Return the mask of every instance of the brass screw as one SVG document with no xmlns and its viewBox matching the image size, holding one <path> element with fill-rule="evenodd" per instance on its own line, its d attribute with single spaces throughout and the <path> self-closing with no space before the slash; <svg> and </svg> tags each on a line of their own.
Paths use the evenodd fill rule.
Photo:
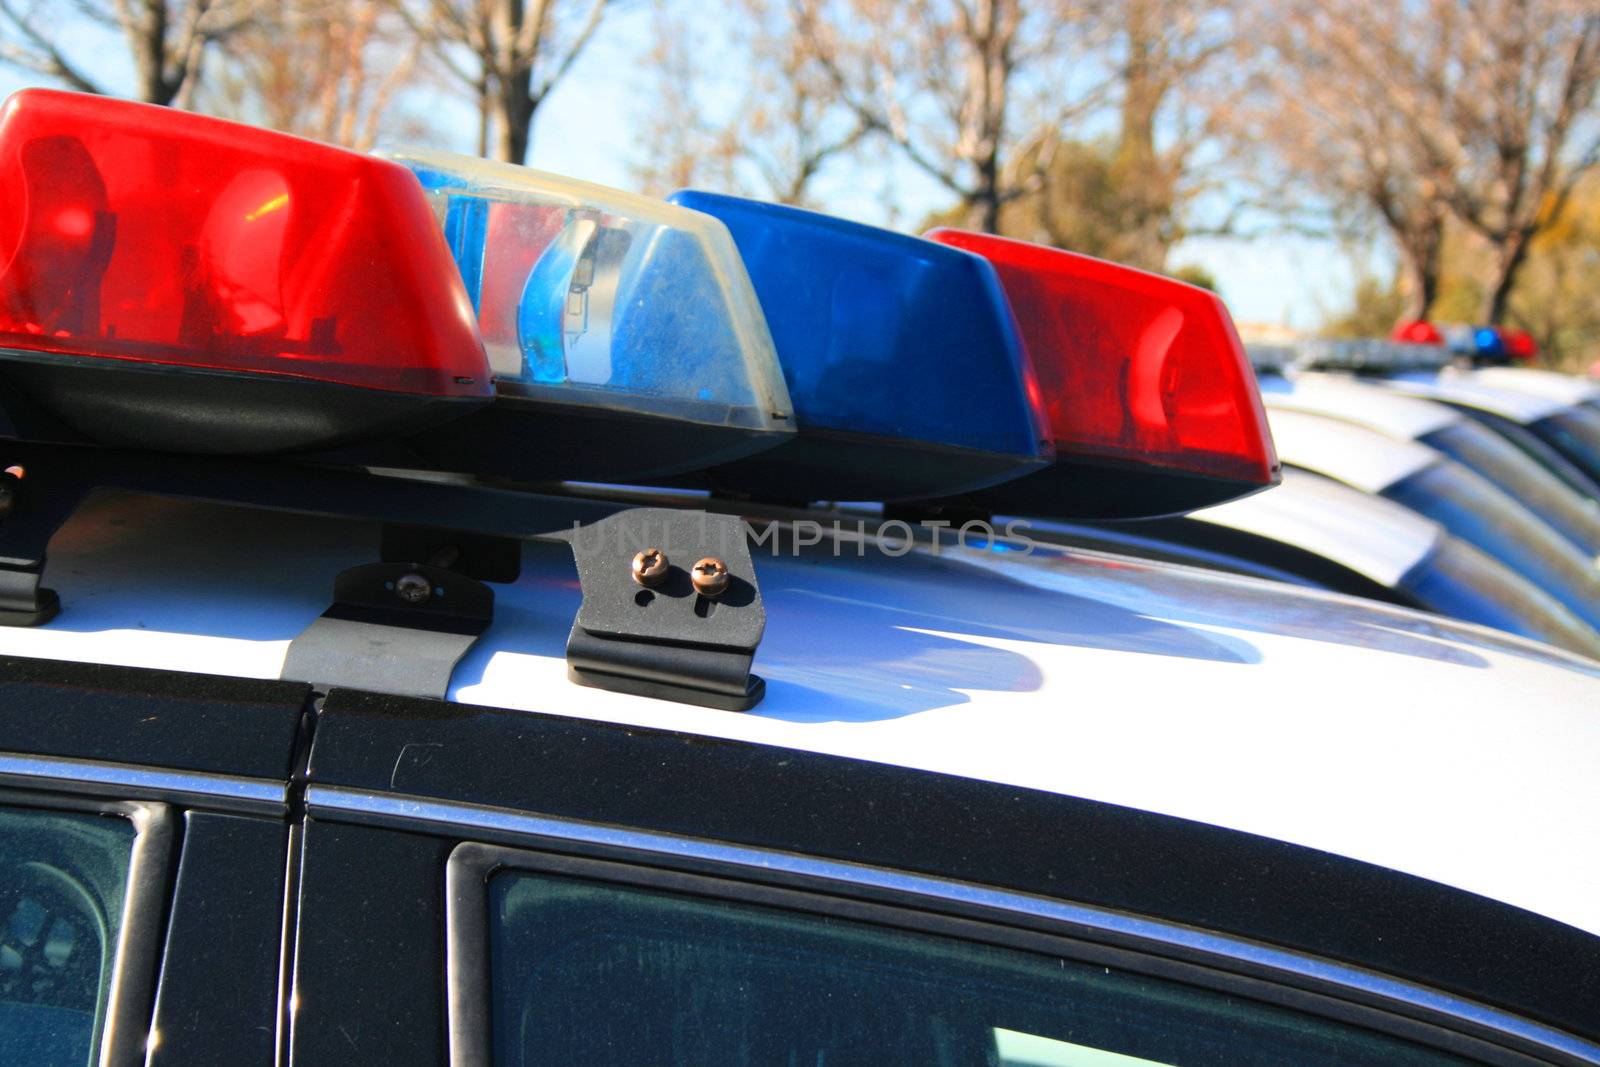
<svg viewBox="0 0 1600 1067">
<path fill-rule="evenodd" d="M 428 600 L 432 593 L 431 582 L 425 577 L 419 574 L 411 573 L 398 578 L 394 585 L 394 591 L 398 598 L 407 603 L 415 605 L 420 604 Z"/>
<path fill-rule="evenodd" d="M 693 586 L 698 593 L 707 597 L 716 597 L 726 590 L 730 580 L 729 572 L 724 562 L 714 557 L 706 557 L 695 563 L 690 572 Z"/>
<path fill-rule="evenodd" d="M 666 555 L 661 549 L 652 547 L 636 553 L 631 562 L 631 573 L 634 580 L 643 587 L 650 588 L 659 586 L 666 579 L 669 564 Z"/>
</svg>

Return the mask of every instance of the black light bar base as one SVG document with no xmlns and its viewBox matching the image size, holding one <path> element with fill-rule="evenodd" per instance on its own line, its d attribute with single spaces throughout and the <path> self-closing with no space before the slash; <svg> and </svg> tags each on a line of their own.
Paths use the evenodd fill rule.
<svg viewBox="0 0 1600 1067">
<path fill-rule="evenodd" d="M 1053 465 L 1014 481 L 965 494 L 963 500 L 975 509 L 993 514 L 1104 521 L 1123 521 L 1173 516 L 1245 496 L 1266 488 L 1266 484 L 1142 464 L 1061 456 Z"/>
<path fill-rule="evenodd" d="M 45 358 L 0 348 L 0 382 L 7 386 L 6 405 L 13 421 L 23 426 L 28 436 L 42 437 L 35 427 L 64 428 L 83 440 L 104 446 L 194 453 L 246 455 L 327 449 L 351 442 L 387 438 L 460 416 L 486 403 L 486 399 L 421 396 L 296 378 L 141 364 L 128 361 L 53 356 Z"/>
<path fill-rule="evenodd" d="M 811 501 L 897 501 L 929 499 L 972 491 L 1038 470 L 1041 464 L 1019 456 L 859 434 L 841 434 L 810 430 L 767 451 L 665 484 L 682 485 L 759 500 L 797 503 Z"/>
<path fill-rule="evenodd" d="M 580 481 L 636 484 L 665 476 L 736 460 L 778 445 L 793 435 L 592 406 L 555 404 L 502 392 L 490 406 L 408 438 L 406 444 L 430 466 L 530 483 Z"/>
</svg>

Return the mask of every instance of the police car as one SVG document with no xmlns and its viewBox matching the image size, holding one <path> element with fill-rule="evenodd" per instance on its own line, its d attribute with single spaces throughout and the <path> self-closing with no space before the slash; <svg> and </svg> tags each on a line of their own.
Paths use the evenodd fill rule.
<svg viewBox="0 0 1600 1067">
<path fill-rule="evenodd" d="M 1418 442 L 1393 438 L 1358 424 L 1322 415 L 1273 406 L 1268 413 L 1276 445 L 1285 462 L 1402 505 L 1442 525 L 1454 535 L 1484 551 L 1561 602 L 1591 628 L 1600 628 L 1600 572 L 1591 558 L 1559 533 L 1546 521 L 1469 468 Z"/>
<path fill-rule="evenodd" d="M 1523 368 L 1489 366 L 1409 370 L 1378 377 L 1377 383 L 1399 392 L 1447 403 L 1498 432 L 1550 469 L 1579 492 L 1600 500 L 1600 410 L 1596 410 L 1595 388 L 1577 379 Z"/>
<path fill-rule="evenodd" d="M 1276 488 L 1178 517 L 1134 522 L 1087 524 L 1035 520 L 1028 531 L 1036 539 L 1215 569 L 1415 607 L 1540 640 L 1595 658 L 1600 657 L 1600 635 L 1554 598 L 1499 561 L 1407 507 L 1292 466 Z"/>
<path fill-rule="evenodd" d="M 1186 507 L 1272 484 L 1277 466 L 1243 354 L 1213 297 L 1041 249 L 912 241 L 807 215 L 705 201 L 733 221 L 521 173 L 387 162 L 194 116 L 32 91 L 0 111 L 0 237 L 15 247 L 3 288 L 5 622 L 0 638 L 0 1060 L 9 1063 L 806 1063 L 1062 1064 L 1600 1062 L 1599 664 L 1534 642 L 1397 608 L 1188 568 L 1068 550 L 909 508 L 978 507 L 1008 484 L 1056 514 Z M 1132 294 L 1100 317 L 1135 335 L 1110 375 L 1103 346 L 1026 345 L 1015 329 L 1084 321 L 1053 304 L 1078 269 Z M 953 364 L 970 421 L 850 428 L 848 406 L 892 382 L 937 407 L 936 379 Z M 853 525 L 793 504 L 828 479 L 907 510 Z M 890 296 L 942 310 L 932 321 L 864 315 L 865 257 L 903 269 Z M 670 485 L 641 492 L 512 483 L 602 473 Z M 813 286 L 773 289 L 799 248 Z"/>
<path fill-rule="evenodd" d="M 1365 377 L 1321 371 L 1295 371 L 1289 368 L 1301 361 L 1321 367 L 1353 365 L 1349 357 L 1359 352 L 1362 357 L 1357 365 L 1370 373 L 1379 362 L 1418 346 L 1325 341 L 1302 344 L 1291 356 L 1289 367 L 1272 359 L 1273 352 L 1251 352 L 1267 407 L 1324 415 L 1365 426 L 1393 438 L 1419 442 L 1466 466 L 1524 505 L 1591 558 L 1600 557 L 1600 498 L 1585 496 L 1497 433 L 1445 404 L 1398 394 Z M 1501 374 L 1541 378 L 1541 372 L 1506 369 Z"/>
</svg>

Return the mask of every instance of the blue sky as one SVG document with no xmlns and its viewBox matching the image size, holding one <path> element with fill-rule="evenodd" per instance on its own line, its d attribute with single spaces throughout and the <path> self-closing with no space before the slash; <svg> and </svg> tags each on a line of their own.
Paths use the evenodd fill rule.
<svg viewBox="0 0 1600 1067">
<path fill-rule="evenodd" d="M 622 10 L 601 33 L 543 105 L 536 121 L 530 164 L 541 169 L 624 188 L 633 185 L 632 168 L 642 160 L 635 136 L 645 125 L 653 93 L 639 62 L 650 27 L 648 6 L 640 5 Z M 1245 240 L 1193 239 L 1175 247 L 1168 266 L 1200 265 L 1215 276 L 1236 321 L 1310 327 L 1346 300 L 1356 272 L 1348 253 L 1335 242 L 1290 235 L 1274 235 Z M 819 199 L 831 211 L 866 223 L 910 225 L 949 203 L 935 183 L 906 165 L 845 163 L 828 172 L 817 185 Z M 127 53 L 111 34 L 78 23 L 69 35 L 76 54 L 93 57 L 86 65 L 115 88 L 129 84 Z M 445 95 L 425 102 L 442 147 L 466 152 L 475 148 L 476 114 L 467 102 Z M 0 67 L 0 91 L 49 82 L 22 72 Z"/>
</svg>

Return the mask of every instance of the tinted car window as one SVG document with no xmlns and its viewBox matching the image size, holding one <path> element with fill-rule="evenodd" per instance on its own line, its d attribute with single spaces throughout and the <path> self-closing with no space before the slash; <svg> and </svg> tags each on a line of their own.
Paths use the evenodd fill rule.
<svg viewBox="0 0 1600 1067">
<path fill-rule="evenodd" d="M 1399 586 L 1413 595 L 1418 603 L 1442 615 L 1481 623 L 1600 660 L 1600 636 L 1557 601 L 1475 547 L 1447 535 L 1425 559 L 1400 579 Z"/>
<path fill-rule="evenodd" d="M 1531 424 L 1530 429 L 1583 471 L 1589 478 L 1600 481 L 1600 413 L 1586 406 L 1580 406 L 1563 411 Z"/>
<path fill-rule="evenodd" d="M 1600 500 L 1600 483 L 1588 475 L 1530 429 L 1509 419 L 1477 408 L 1459 407 L 1460 412 L 1499 435 L 1558 478 L 1570 488 L 1589 499 Z"/>
<path fill-rule="evenodd" d="M 1418 471 L 1385 489 L 1382 495 L 1440 523 L 1450 533 L 1474 545 L 1556 598 L 1589 626 L 1600 628 L 1600 574 L 1593 562 L 1522 505 L 1478 475 L 1448 459 Z"/>
<path fill-rule="evenodd" d="M 19 808 L 0 808 L 0 1064 L 81 1065 L 92 1062 L 105 1013 L 135 835 L 133 825 L 124 818 Z"/>
<path fill-rule="evenodd" d="M 488 882 L 494 1062 L 501 1064 L 855 1065 L 1122 1064 L 1436 1064 L 1462 1061 L 1366 1030 L 1210 991 L 1063 958 L 749 904 L 537 874 L 501 871 Z"/>
<path fill-rule="evenodd" d="M 1600 502 L 1580 495 L 1507 441 L 1476 422 L 1461 421 L 1424 436 L 1421 440 L 1480 474 L 1529 508 L 1591 557 L 1600 556 Z"/>
</svg>

